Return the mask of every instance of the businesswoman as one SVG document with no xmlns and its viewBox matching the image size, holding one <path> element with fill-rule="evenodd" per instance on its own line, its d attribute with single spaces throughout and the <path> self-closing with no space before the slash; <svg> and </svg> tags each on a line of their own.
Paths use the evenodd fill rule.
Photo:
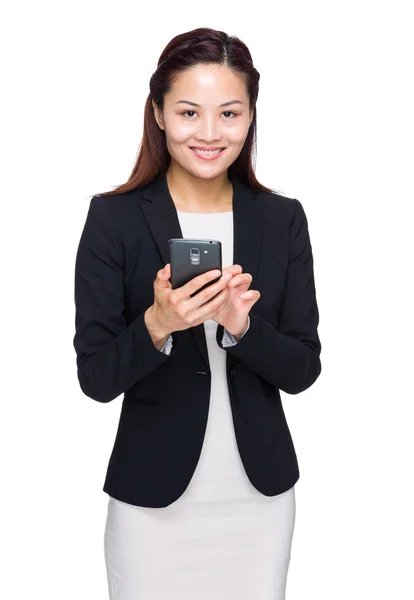
<svg viewBox="0 0 414 600">
<path fill-rule="evenodd" d="M 163 50 L 152 78 L 145 108 L 143 141 L 129 181 L 110 192 L 95 195 L 91 199 L 76 258 L 75 277 L 76 328 L 74 340 L 80 386 L 86 396 L 105 404 L 123 394 L 120 418 L 103 489 L 110 496 L 103 540 L 110 600 L 280 600 L 284 599 L 295 518 L 295 484 L 299 477 L 297 457 L 281 403 L 280 390 L 295 395 L 310 387 L 321 373 L 318 315 L 308 223 L 302 204 L 258 183 L 253 168 L 259 76 L 245 43 L 220 31 L 202 28 L 175 36 Z M 223 276 L 197 294 L 193 292 L 217 278 L 217 271 L 210 271 L 173 290 L 167 240 L 183 237 L 221 240 L 222 246 Z"/>
</svg>

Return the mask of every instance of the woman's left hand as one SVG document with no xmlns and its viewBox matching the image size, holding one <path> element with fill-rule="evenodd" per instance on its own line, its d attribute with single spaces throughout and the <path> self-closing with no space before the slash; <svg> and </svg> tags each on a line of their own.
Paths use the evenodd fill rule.
<svg viewBox="0 0 414 600">
<path fill-rule="evenodd" d="M 228 299 L 221 310 L 213 319 L 220 324 L 231 334 L 238 338 L 246 329 L 248 324 L 248 315 L 252 307 L 259 299 L 261 294 L 256 290 L 248 290 L 252 280 L 252 276 L 248 273 L 235 273 L 235 268 L 229 268 L 223 269 L 223 273 L 228 272 L 232 273 L 232 277 L 225 288 L 228 290 Z M 237 270 L 242 270 L 239 266 Z"/>
</svg>

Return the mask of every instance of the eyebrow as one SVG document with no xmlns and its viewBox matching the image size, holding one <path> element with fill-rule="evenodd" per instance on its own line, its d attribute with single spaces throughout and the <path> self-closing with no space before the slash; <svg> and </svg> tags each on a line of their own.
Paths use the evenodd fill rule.
<svg viewBox="0 0 414 600">
<path fill-rule="evenodd" d="M 228 106 L 234 104 L 245 104 L 239 100 L 232 100 L 221 104 L 219 107 L 223 107 Z M 187 100 L 181 100 L 177 102 L 176 103 L 176 104 L 183 103 L 191 105 L 197 107 L 202 107 L 198 104 Z"/>
</svg>

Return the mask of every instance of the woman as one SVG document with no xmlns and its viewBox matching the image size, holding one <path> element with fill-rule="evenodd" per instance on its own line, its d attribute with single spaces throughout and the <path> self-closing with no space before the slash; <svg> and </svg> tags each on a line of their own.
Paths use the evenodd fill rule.
<svg viewBox="0 0 414 600">
<path fill-rule="evenodd" d="M 295 517 L 295 484 L 299 477 L 297 459 L 281 403 L 279 389 L 294 395 L 310 387 L 321 373 L 317 307 L 311 246 L 305 213 L 300 201 L 273 192 L 257 181 L 252 166 L 259 76 L 246 46 L 239 39 L 205 27 L 176 36 L 164 49 L 150 83 L 150 92 L 145 109 L 144 135 L 138 158 L 128 182 L 109 192 L 93 196 L 77 252 L 75 275 L 76 331 L 74 340 L 80 386 L 87 396 L 104 403 L 124 394 L 119 425 L 103 489 L 109 496 L 104 542 L 110 600 L 280 600 L 284 599 Z M 223 277 L 194 296 L 196 290 L 217 277 L 217 271 L 210 271 L 173 290 L 170 283 L 168 239 L 177 237 L 219 239 L 222 245 Z"/>
</svg>

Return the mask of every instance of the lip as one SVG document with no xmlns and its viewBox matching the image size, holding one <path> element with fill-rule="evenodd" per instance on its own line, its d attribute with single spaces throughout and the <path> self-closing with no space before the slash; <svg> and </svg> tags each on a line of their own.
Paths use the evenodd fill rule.
<svg viewBox="0 0 414 600">
<path fill-rule="evenodd" d="M 215 160 L 223 154 L 226 148 L 221 148 L 223 149 L 219 152 L 215 154 L 209 155 L 204 155 L 196 152 L 192 148 L 205 149 L 207 148 L 197 147 L 190 147 L 190 149 L 195 156 L 200 159 L 208 161 Z M 210 150 L 214 150 L 219 148 L 221 147 L 218 147 L 214 148 L 209 148 Z"/>
</svg>

